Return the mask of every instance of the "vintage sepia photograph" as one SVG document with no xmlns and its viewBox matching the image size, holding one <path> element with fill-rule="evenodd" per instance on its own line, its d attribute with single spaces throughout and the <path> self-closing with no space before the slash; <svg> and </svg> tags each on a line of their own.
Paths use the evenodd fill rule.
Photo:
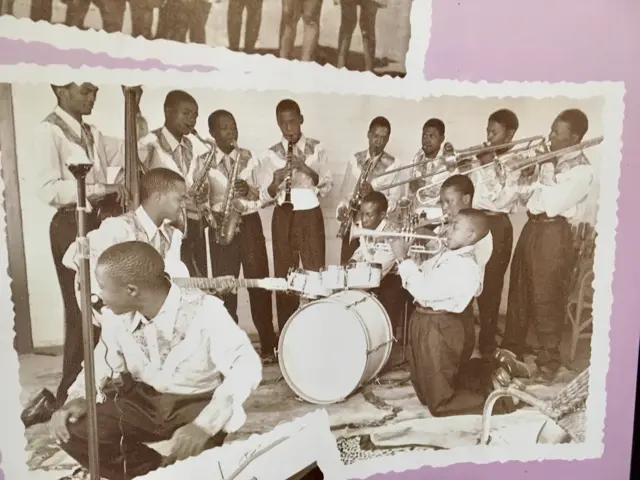
<svg viewBox="0 0 640 480">
<path fill-rule="evenodd" d="M 10 275 L 21 388 L 19 416 L 25 429 L 28 469 L 41 479 L 158 478 L 191 465 L 209 465 L 208 478 L 237 478 L 213 472 L 219 455 L 246 456 L 253 435 L 267 435 L 275 428 L 312 414 L 327 415 L 326 428 L 335 440 L 326 455 L 339 457 L 345 478 L 363 478 L 376 473 L 452 463 L 587 457 L 601 454 L 619 171 L 623 88 L 616 84 L 557 85 L 533 84 L 474 85 L 451 82 L 425 84 L 420 98 L 388 97 L 402 81 L 378 78 L 380 85 L 321 92 L 261 85 L 261 91 L 241 87 L 242 79 L 193 73 L 188 82 L 142 72 L 106 75 L 83 68 L 74 78 L 25 67 L 25 79 L 5 81 L 0 88 L 2 166 Z M 313 457 L 287 478 L 332 478 Z"/>
<path fill-rule="evenodd" d="M 205 45 L 248 54 L 271 55 L 282 59 L 331 65 L 341 69 L 371 72 L 375 74 L 404 77 L 407 72 L 406 59 L 411 37 L 415 35 L 414 45 L 421 50 L 420 63 L 428 44 L 431 0 L 265 0 L 146 0 L 139 2 L 115 0 L 2 0 L 2 14 L 86 30 L 96 30 L 112 33 L 118 32 L 136 38 Z M 418 32 L 411 32 L 411 16 L 416 5 L 419 23 Z"/>
</svg>

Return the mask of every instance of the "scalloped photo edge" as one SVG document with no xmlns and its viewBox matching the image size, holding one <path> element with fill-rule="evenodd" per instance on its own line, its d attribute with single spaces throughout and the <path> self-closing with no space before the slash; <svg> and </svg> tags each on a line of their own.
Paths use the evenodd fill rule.
<svg viewBox="0 0 640 480">
<path fill-rule="evenodd" d="M 413 100 L 429 97 L 454 96 L 458 97 L 497 98 L 525 97 L 532 98 L 564 97 L 574 99 L 604 97 L 604 131 L 603 156 L 609 160 L 608 168 L 602 170 L 597 225 L 598 233 L 595 252 L 594 313 L 593 335 L 591 349 L 590 395 L 587 404 L 588 409 L 587 442 L 577 445 L 530 445 L 525 448 L 483 446 L 429 452 L 405 453 L 379 459 L 356 463 L 346 467 L 345 474 L 348 478 L 365 478 L 376 473 L 410 470 L 426 466 L 445 466 L 460 462 L 483 463 L 513 461 L 536 461 L 551 459 L 576 460 L 599 457 L 603 454 L 606 401 L 606 379 L 609 366 L 609 340 L 617 217 L 618 182 L 620 175 L 625 86 L 623 82 L 555 83 L 534 82 L 530 83 L 505 82 L 498 84 L 445 81 L 430 82 L 384 77 L 370 81 L 354 82 L 351 72 L 324 72 L 321 79 L 312 67 L 299 69 L 298 74 L 285 77 L 274 75 L 247 76 L 215 73 L 195 73 L 173 72 L 168 76 L 152 71 L 94 68 L 75 69 L 61 66 L 0 66 L 0 82 L 11 83 L 65 83 L 86 81 L 100 85 L 117 84 L 187 88 L 200 87 L 223 90 L 287 91 L 293 93 L 326 93 L 355 96 L 374 96 Z M 0 278 L 1 291 L 0 338 L 3 346 L 0 356 L 0 369 L 11 394 L 4 396 L 4 407 L 0 413 L 3 417 L 6 434 L 0 438 L 2 468 L 8 478 L 23 478 L 26 473 L 24 428 L 19 418 L 20 406 L 19 400 L 18 359 L 12 345 L 14 334 L 9 273 L 5 273 Z M 8 272 L 7 248 L 0 250 L 0 269 Z M 0 235 L 5 239 L 4 212 L 0 212 Z"/>
<path fill-rule="evenodd" d="M 101 53 L 117 58 L 123 58 L 139 60 L 159 60 L 170 68 L 191 70 L 214 69 L 230 73 L 239 73 L 262 72 L 271 70 L 286 71 L 291 68 L 312 67 L 319 71 L 327 71 L 346 72 L 370 78 L 383 78 L 372 73 L 340 69 L 328 64 L 323 66 L 316 63 L 282 59 L 273 55 L 249 54 L 234 52 L 225 47 L 183 43 L 159 39 L 151 40 L 141 37 L 134 37 L 120 32 L 110 33 L 100 30 L 84 30 L 59 24 L 53 24 L 43 21 L 34 22 L 28 18 L 17 18 L 11 15 L 2 15 L 0 19 L 0 37 L 29 42 L 42 42 L 63 50 L 83 50 L 94 54 Z M 430 40 L 432 0 L 412 0 L 410 15 L 411 28 L 409 45 L 405 58 L 406 78 L 423 78 L 424 61 Z"/>
</svg>

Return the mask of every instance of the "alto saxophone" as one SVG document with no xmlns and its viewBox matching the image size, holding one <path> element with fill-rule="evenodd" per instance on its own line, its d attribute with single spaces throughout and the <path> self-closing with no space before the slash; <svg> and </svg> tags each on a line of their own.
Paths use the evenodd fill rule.
<svg viewBox="0 0 640 480">
<path fill-rule="evenodd" d="M 357 181 L 347 206 L 347 212 L 341 220 L 337 236 L 339 238 L 344 238 L 348 230 L 358 214 L 362 200 L 361 190 L 364 183 L 368 178 L 375 163 L 375 159 L 370 159 L 362 170 L 360 175 Z"/>
<path fill-rule="evenodd" d="M 197 132 L 193 129 L 192 134 L 198 138 L 201 142 L 210 147 L 209 151 L 205 158 L 203 167 L 200 173 L 194 180 L 188 191 L 188 197 L 193 200 L 199 215 L 210 227 L 215 229 L 217 224 L 208 200 L 204 202 L 199 201 L 199 198 L 208 181 L 209 172 L 214 163 L 217 150 L 217 146 L 214 141 L 204 139 L 199 136 Z M 186 223 L 187 213 L 185 208 L 183 212 L 186 228 Z"/>
<path fill-rule="evenodd" d="M 241 221 L 241 215 L 237 208 L 234 204 L 235 184 L 238 178 L 240 162 L 239 161 L 239 155 L 236 155 L 236 159 L 232 171 L 228 180 L 228 184 L 220 214 L 220 219 L 216 233 L 216 242 L 221 245 L 229 245 L 232 241 L 235 235 L 239 232 Z M 234 141 L 231 146 L 235 149 L 237 146 Z"/>
</svg>

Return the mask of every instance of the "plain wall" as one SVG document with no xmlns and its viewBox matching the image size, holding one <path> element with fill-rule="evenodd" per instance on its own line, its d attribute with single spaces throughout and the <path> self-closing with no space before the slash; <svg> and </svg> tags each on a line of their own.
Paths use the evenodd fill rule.
<svg viewBox="0 0 640 480">
<path fill-rule="evenodd" d="M 567 108 L 581 108 L 588 116 L 591 124 L 586 138 L 603 135 L 602 116 L 604 101 L 601 97 L 580 101 L 564 98 L 535 99 L 527 98 L 482 99 L 470 97 L 429 97 L 419 102 L 389 98 L 327 94 L 295 94 L 295 98 L 301 106 L 305 120 L 303 128 L 306 135 L 321 140 L 329 152 L 334 180 L 334 191 L 322 203 L 325 214 L 328 265 L 339 263 L 340 241 L 336 239 L 337 223 L 334 214 L 341 177 L 350 154 L 366 148 L 368 123 L 377 115 L 387 116 L 393 127 L 387 151 L 403 162 L 409 162 L 420 146 L 422 124 L 430 117 L 439 117 L 446 123 L 446 138 L 460 149 L 484 142 L 486 121 L 489 114 L 500 108 L 510 108 L 519 116 L 520 128 L 516 138 L 548 134 L 552 121 L 559 112 Z M 31 174 L 38 159 L 32 157 L 33 128 L 55 107 L 55 99 L 49 84 L 18 84 L 13 87 L 18 160 L 25 239 L 25 247 L 34 345 L 38 347 L 62 344 L 64 334 L 62 302 L 50 250 L 49 225 L 54 209 L 42 203 L 37 197 L 36 180 Z M 208 134 L 207 117 L 215 109 L 228 109 L 235 115 L 240 132 L 239 145 L 261 152 L 281 139 L 273 110 L 280 99 L 291 96 L 287 92 L 223 91 L 192 88 L 191 93 L 199 103 L 200 111 L 197 128 L 201 135 Z M 101 86 L 93 113 L 87 120 L 101 129 L 104 134 L 124 138 L 124 108 L 122 92 L 119 86 Z M 163 124 L 162 104 L 168 88 L 145 88 L 140 107 L 151 128 L 157 128 Z M 241 291 L 239 303 L 241 326 L 251 332 L 255 332 L 250 316 L 246 291 Z M 272 208 L 261 212 L 272 269 L 270 223 Z M 598 187 L 595 181 L 589 200 L 588 221 L 595 219 Z M 515 239 L 519 235 L 526 218 L 523 212 L 512 216 Z M 598 146 L 586 152 L 596 169 L 601 168 Z M 505 311 L 509 272 L 507 272 L 501 310 Z"/>
</svg>

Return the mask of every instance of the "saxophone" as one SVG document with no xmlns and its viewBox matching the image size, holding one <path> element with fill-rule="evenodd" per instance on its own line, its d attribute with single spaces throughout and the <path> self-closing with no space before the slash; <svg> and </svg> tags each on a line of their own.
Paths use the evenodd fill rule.
<svg viewBox="0 0 640 480">
<path fill-rule="evenodd" d="M 210 147 L 209 151 L 206 156 L 202 170 L 194 180 L 188 191 L 188 196 L 194 201 L 199 215 L 210 227 L 215 229 L 217 225 L 216 221 L 208 201 L 203 203 L 198 202 L 198 198 L 207 184 L 209 172 L 213 165 L 215 158 L 217 147 L 214 141 L 207 140 L 199 136 L 195 129 L 191 132 L 195 136 L 204 144 Z M 182 213 L 184 220 L 184 227 L 183 232 L 186 237 L 187 213 L 187 208 L 185 207 Z"/>
<path fill-rule="evenodd" d="M 234 203 L 234 187 L 238 178 L 240 162 L 239 161 L 239 155 L 236 155 L 236 159 L 232 171 L 228 180 L 228 184 L 221 210 L 219 215 L 220 219 L 216 233 L 216 242 L 221 245 L 229 245 L 232 241 L 234 237 L 239 231 L 241 220 L 241 215 L 238 208 Z M 234 149 L 237 148 L 236 141 L 231 144 Z"/>
<path fill-rule="evenodd" d="M 348 230 L 358 214 L 362 200 L 361 190 L 363 184 L 368 178 L 376 162 L 376 159 L 370 159 L 362 170 L 360 175 L 357 181 L 347 206 L 348 210 L 343 219 L 341 220 L 337 235 L 338 238 L 344 238 Z"/>
</svg>

